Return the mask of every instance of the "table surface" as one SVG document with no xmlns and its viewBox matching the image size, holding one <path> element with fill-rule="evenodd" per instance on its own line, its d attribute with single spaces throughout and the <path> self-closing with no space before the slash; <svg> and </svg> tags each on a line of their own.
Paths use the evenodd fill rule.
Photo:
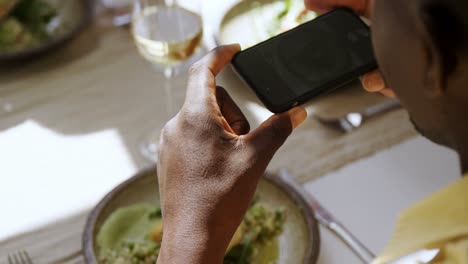
<svg viewBox="0 0 468 264">
<path fill-rule="evenodd" d="M 145 135 L 165 122 L 167 117 L 163 109 L 165 104 L 161 89 L 163 78 L 150 67 L 137 53 L 127 29 L 113 27 L 108 17 L 100 16 L 95 23 L 73 41 L 50 55 L 25 65 L 0 68 L 0 157 L 13 165 L 4 167 L 13 169 L 20 167 L 17 171 L 0 171 L 17 180 L 16 185 L 33 180 L 36 185 L 23 192 L 14 188 L 4 176 L 0 180 L 0 193 L 21 193 L 25 197 L 45 185 L 44 197 L 49 192 L 54 202 L 62 199 L 49 184 L 58 178 L 48 178 L 48 172 L 67 174 L 71 178 L 59 177 L 64 181 L 71 181 L 73 177 L 82 178 L 82 182 L 74 182 L 67 191 L 76 196 L 74 202 L 80 204 L 61 218 L 51 218 L 52 214 L 43 216 L 47 221 L 31 233 L 29 227 L 22 230 L 29 232 L 0 242 L 0 258 L 8 252 L 19 249 L 27 249 L 38 263 L 82 263 L 80 239 L 83 225 L 91 206 L 110 189 L 121 181 L 148 164 L 140 154 L 138 146 Z M 413 137 L 415 133 L 408 121 L 406 113 L 401 109 L 373 119 L 356 133 L 344 135 L 323 127 L 311 118 L 295 132 L 275 157 L 269 169 L 274 170 L 286 167 L 304 184 L 347 164 Z M 317 100 L 307 110 L 338 115 L 350 111 L 356 111 L 386 99 L 376 95 L 367 94 L 358 89 L 352 89 Z M 261 105 L 255 97 L 228 69 L 219 76 L 218 83 L 225 86 L 255 127 L 270 114 Z M 1 220 L 0 239 L 3 231 L 8 235 L 8 224 L 20 220 L 9 214 L 22 213 L 21 219 L 35 219 L 36 215 L 23 208 L 39 207 L 32 201 L 24 199 L 11 202 L 2 196 L 2 205 L 14 211 L 7 212 L 8 217 Z M 52 169 L 44 165 L 57 164 L 58 157 L 51 154 L 42 139 L 51 137 L 60 138 L 61 147 L 53 147 L 64 151 L 61 170 Z M 39 140 L 28 142 L 30 134 L 25 134 L 16 152 L 5 150 L 4 146 L 16 147 L 6 141 L 13 135 L 19 135 L 19 131 L 25 131 L 25 127 L 34 132 Z M 173 79 L 173 95 L 175 103 L 179 104 L 183 101 L 186 75 L 182 74 Z M 105 182 L 98 188 L 90 188 L 89 180 Z M 68 161 L 75 151 L 82 151 L 83 155 Z M 98 152 L 106 146 L 110 146 L 106 152 Z M 86 196 L 80 188 L 91 194 Z M 36 131 L 48 131 L 44 135 Z M 33 166 L 21 166 L 22 162 Z M 65 149 L 73 146 L 70 153 Z M 47 198 L 37 197 L 37 201 Z M 53 160 L 48 164 L 46 158 Z M 38 213 L 46 210 L 39 208 Z M 92 170 L 100 172 L 92 174 Z"/>
<path fill-rule="evenodd" d="M 391 148 L 378 154 L 349 165 L 340 170 L 331 173 L 315 181 L 310 182 L 305 185 L 306 190 L 313 194 L 365 244 L 374 252 L 380 252 L 390 237 L 398 212 L 412 203 L 419 200 L 454 181 L 459 177 L 459 166 L 457 157 L 453 152 L 433 144 L 421 138 L 417 138 Z M 0 242 L 0 264 L 7 263 L 5 255 L 20 249 L 26 249 L 32 256 L 36 264 L 48 263 L 85 264 L 81 251 L 81 237 L 88 210 L 74 216 L 41 229 Z M 321 248 L 318 264 L 361 264 L 360 260 L 337 238 L 329 231 L 321 227 Z"/>
</svg>

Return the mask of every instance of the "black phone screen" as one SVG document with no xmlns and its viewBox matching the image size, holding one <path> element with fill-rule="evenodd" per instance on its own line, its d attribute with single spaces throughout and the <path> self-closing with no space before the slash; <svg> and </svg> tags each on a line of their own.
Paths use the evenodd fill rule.
<svg viewBox="0 0 468 264">
<path fill-rule="evenodd" d="M 236 69 L 268 107 L 275 112 L 288 110 L 292 104 L 340 85 L 357 77 L 361 74 L 376 67 L 375 59 L 372 48 L 369 29 L 360 18 L 347 9 L 338 9 L 280 35 L 241 52 L 233 59 L 233 64 Z"/>
</svg>

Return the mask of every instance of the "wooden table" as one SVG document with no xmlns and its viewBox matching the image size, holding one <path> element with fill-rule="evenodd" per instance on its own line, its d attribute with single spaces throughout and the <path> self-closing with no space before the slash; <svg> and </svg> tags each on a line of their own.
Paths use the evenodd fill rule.
<svg viewBox="0 0 468 264">
<path fill-rule="evenodd" d="M 167 118 L 163 109 L 164 101 L 162 86 L 163 78 L 152 69 L 137 53 L 127 29 L 113 27 L 107 17 L 100 17 L 94 24 L 65 47 L 47 56 L 23 66 L 0 67 L 0 103 L 7 111 L 0 110 L 0 132 L 30 119 L 48 128 L 66 135 L 81 135 L 114 127 L 120 134 L 129 153 L 137 167 L 142 168 L 149 164 L 141 157 L 138 147 L 142 137 L 152 129 L 161 125 Z M 399 110 L 374 119 L 357 132 L 345 135 L 323 127 L 311 118 L 295 132 L 273 160 L 270 170 L 286 167 L 304 184 L 330 171 L 411 137 L 415 134 L 404 111 Z M 0 242 L 0 257 L 19 249 L 26 249 L 37 263 L 84 263 L 81 254 L 81 234 L 88 210 L 68 219 L 51 225 L 45 228 Z M 380 96 L 367 94 L 358 89 L 349 89 L 347 91 L 316 100 L 307 110 L 337 115 L 350 111 L 355 111 L 383 100 Z M 266 116 L 254 95 L 228 70 L 217 79 L 232 95 L 251 122 L 254 129 Z M 183 100 L 186 75 L 182 74 L 174 79 L 174 98 L 179 104 Z M 0 263 L 6 263 L 4 259 L 0 259 Z"/>
</svg>

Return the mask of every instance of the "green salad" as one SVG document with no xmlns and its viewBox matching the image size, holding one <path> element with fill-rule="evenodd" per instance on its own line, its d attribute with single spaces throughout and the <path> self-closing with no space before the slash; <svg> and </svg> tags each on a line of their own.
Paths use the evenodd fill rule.
<svg viewBox="0 0 468 264">
<path fill-rule="evenodd" d="M 36 46 L 52 37 L 54 27 L 52 22 L 55 17 L 57 17 L 57 10 L 47 2 L 42 0 L 0 0 L 0 52 L 15 51 Z"/>
<path fill-rule="evenodd" d="M 156 263 L 161 244 L 163 228 L 160 209 L 150 204 L 136 204 L 131 206 L 120 208 L 107 219 L 101 228 L 97 237 L 98 251 L 98 262 L 104 264 L 152 264 Z M 251 205 L 228 247 L 224 260 L 224 264 L 271 264 L 276 263 L 278 256 L 278 236 L 282 232 L 285 219 L 283 210 L 273 210 L 255 200 Z"/>
<path fill-rule="evenodd" d="M 281 3 L 283 4 L 282 8 L 278 9 L 276 14 L 271 14 L 273 15 L 267 25 L 266 30 L 269 35 L 269 37 L 273 37 L 283 32 L 291 29 L 299 25 L 314 19 L 318 15 L 314 12 L 308 11 L 303 5 L 304 0 L 286 0 Z M 266 8 L 261 6 L 260 6 L 259 9 Z"/>
</svg>

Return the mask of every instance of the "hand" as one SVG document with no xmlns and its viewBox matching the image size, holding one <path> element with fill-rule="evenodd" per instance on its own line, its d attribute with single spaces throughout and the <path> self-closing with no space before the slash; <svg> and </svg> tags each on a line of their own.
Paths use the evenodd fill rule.
<svg viewBox="0 0 468 264">
<path fill-rule="evenodd" d="M 230 45 L 215 49 L 191 68 L 185 103 L 179 113 L 163 129 L 160 145 L 158 171 L 164 227 L 163 241 L 158 263 L 222 263 L 223 257 L 230 240 L 241 221 L 255 192 L 256 187 L 268 164 L 279 147 L 283 144 L 294 128 L 303 122 L 307 115 L 303 107 L 297 107 L 285 113 L 274 115 L 249 134 L 249 124 L 245 117 L 226 91 L 215 84 L 215 77 L 240 49 L 239 45 Z"/>
<path fill-rule="evenodd" d="M 366 17 L 371 19 L 372 11 L 373 0 L 305 0 L 305 4 L 308 9 L 321 13 L 327 12 L 335 8 L 340 7 L 347 7 L 353 10 L 358 14 Z M 382 76 L 377 69 L 362 76 L 361 79 L 362 84 L 365 89 L 370 92 L 379 92 L 386 96 L 391 97 L 395 97 L 395 94 L 392 89 L 386 87 L 384 80 Z"/>
</svg>

